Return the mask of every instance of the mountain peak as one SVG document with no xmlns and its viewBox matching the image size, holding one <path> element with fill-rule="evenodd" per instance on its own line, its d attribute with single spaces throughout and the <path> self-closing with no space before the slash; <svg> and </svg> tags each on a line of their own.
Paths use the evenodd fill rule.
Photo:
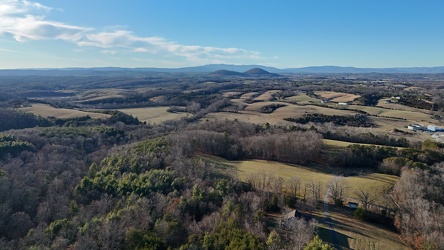
<svg viewBox="0 0 444 250">
<path fill-rule="evenodd" d="M 244 73 L 244 74 L 253 75 L 269 75 L 273 74 L 269 72 L 260 68 L 253 68 L 245 72 Z"/>
</svg>

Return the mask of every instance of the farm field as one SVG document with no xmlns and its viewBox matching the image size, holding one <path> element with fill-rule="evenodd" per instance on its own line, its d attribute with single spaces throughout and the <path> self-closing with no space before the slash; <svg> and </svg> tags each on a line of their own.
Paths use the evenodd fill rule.
<svg viewBox="0 0 444 250">
<path fill-rule="evenodd" d="M 396 103 L 388 103 L 385 101 L 390 99 L 388 98 L 384 99 L 382 99 L 378 101 L 377 107 L 379 107 L 391 109 L 407 111 L 414 112 L 424 113 L 428 113 L 429 111 L 427 110 L 419 109 Z"/>
<path fill-rule="evenodd" d="M 410 111 L 398 110 L 386 109 L 382 108 L 365 106 L 353 105 L 349 105 L 349 109 L 361 110 L 366 112 L 372 115 L 398 118 L 407 119 L 406 123 L 411 122 L 424 122 L 433 123 L 434 120 L 433 120 L 429 114 L 427 114 L 419 112 Z"/>
<path fill-rule="evenodd" d="M 136 117 L 141 121 L 143 121 L 149 123 L 154 123 L 158 124 L 164 122 L 168 120 L 176 120 L 189 115 L 188 113 L 172 113 L 167 111 L 168 107 L 149 107 L 145 108 L 134 108 L 120 109 L 118 110 L 122 112 L 133 116 Z"/>
<path fill-rule="evenodd" d="M 315 91 L 314 93 L 317 95 L 321 96 L 324 99 L 330 99 L 330 101 L 335 102 L 351 102 L 360 97 L 360 95 L 351 94 L 347 93 L 336 92 L 332 91 Z"/>
<path fill-rule="evenodd" d="M 382 146 L 380 145 L 373 144 L 355 143 L 342 141 L 326 139 L 323 139 L 323 141 L 326 146 L 337 147 L 346 147 L 352 145 L 357 145 L 374 146 Z M 402 147 L 396 147 L 394 148 L 402 149 Z M 387 147 L 391 147 L 389 146 L 384 146 Z"/>
<path fill-rule="evenodd" d="M 72 109 L 59 108 L 55 108 L 49 105 L 45 104 L 34 104 L 30 107 L 19 108 L 19 110 L 32 113 L 43 117 L 54 117 L 63 119 L 80 117 L 87 116 L 87 115 L 94 119 L 106 119 L 110 117 L 110 115 L 106 114 L 92 112 L 88 112 Z"/>
<path fill-rule="evenodd" d="M 223 95 L 224 97 L 228 97 L 237 96 L 242 94 L 242 92 L 235 91 L 231 91 L 229 92 L 224 92 Z"/>
<path fill-rule="evenodd" d="M 243 111 L 239 111 L 238 113 L 230 113 L 226 112 L 210 113 L 205 116 L 204 119 L 212 120 L 216 119 L 220 120 L 229 119 L 233 120 L 236 119 L 240 121 L 249 122 L 257 124 L 261 124 L 268 123 L 275 125 L 290 125 L 294 123 L 283 120 L 285 118 L 290 118 L 300 117 L 308 113 L 319 113 L 331 115 L 354 115 L 357 113 L 349 110 L 335 109 L 311 105 L 300 106 L 286 103 L 284 102 L 258 102 L 256 103 L 248 104 Z M 259 112 L 260 108 L 271 104 L 286 104 L 287 106 L 280 108 L 269 114 Z M 234 103 L 241 103 L 239 100 Z"/>
<path fill-rule="evenodd" d="M 282 92 L 281 90 L 269 90 L 255 98 L 254 100 L 257 101 L 270 101 L 274 98 L 273 97 L 274 94 Z"/>
<path fill-rule="evenodd" d="M 260 95 L 260 93 L 258 92 L 250 92 L 248 93 L 242 94 L 240 98 L 241 99 L 248 99 L 256 97 Z"/>
<path fill-rule="evenodd" d="M 125 98 L 127 93 L 131 93 L 134 91 L 130 91 L 122 89 L 116 89 L 112 88 L 114 89 L 103 89 L 93 90 L 87 91 L 77 96 L 80 100 L 76 102 L 95 101 L 112 98 Z"/>
<path fill-rule="evenodd" d="M 294 164 L 290 164 L 272 161 L 262 160 L 253 160 L 229 161 L 218 157 L 210 156 L 203 156 L 203 158 L 232 167 L 233 172 L 240 180 L 245 181 L 249 176 L 257 174 L 264 173 L 268 175 L 272 175 L 277 178 L 282 177 L 285 181 L 292 177 L 298 177 L 304 184 L 315 180 L 321 182 L 323 188 L 321 197 L 325 196 L 326 185 L 335 178 L 334 169 L 330 169 L 315 167 L 308 167 Z M 362 190 L 369 191 L 378 197 L 382 188 L 388 185 L 393 185 L 400 178 L 392 175 L 374 173 L 370 174 L 365 174 L 358 176 L 343 177 L 349 187 L 346 191 L 346 196 L 356 199 L 354 192 L 358 190 Z"/>
<path fill-rule="evenodd" d="M 285 99 L 291 102 L 295 102 L 298 104 L 305 104 L 316 103 L 320 103 L 320 100 L 309 96 L 304 93 L 300 93 L 300 94 L 294 96 L 288 97 Z"/>
</svg>

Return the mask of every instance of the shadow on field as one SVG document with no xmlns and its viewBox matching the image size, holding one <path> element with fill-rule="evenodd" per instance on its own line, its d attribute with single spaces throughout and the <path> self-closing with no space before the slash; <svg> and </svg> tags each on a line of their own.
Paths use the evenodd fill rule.
<svg viewBox="0 0 444 250">
<path fill-rule="evenodd" d="M 339 249 L 351 249 L 348 242 L 350 237 L 341 233 L 325 228 L 319 228 L 318 233 L 321 238 L 321 239 L 338 248 Z M 335 239 L 336 237 L 337 242 L 333 242 L 333 234 L 335 234 Z"/>
<path fill-rule="evenodd" d="M 392 185 L 394 181 L 388 180 L 385 178 L 378 177 L 373 175 L 361 175 L 358 177 L 366 179 L 374 180 L 386 183 L 387 184 Z"/>
</svg>

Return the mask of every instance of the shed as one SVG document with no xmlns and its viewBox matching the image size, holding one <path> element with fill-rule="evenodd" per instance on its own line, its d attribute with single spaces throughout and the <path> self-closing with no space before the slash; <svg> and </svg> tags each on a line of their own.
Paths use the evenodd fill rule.
<svg viewBox="0 0 444 250">
<path fill-rule="evenodd" d="M 348 207 L 352 209 L 357 209 L 358 207 L 358 203 L 354 202 L 348 202 Z"/>
</svg>

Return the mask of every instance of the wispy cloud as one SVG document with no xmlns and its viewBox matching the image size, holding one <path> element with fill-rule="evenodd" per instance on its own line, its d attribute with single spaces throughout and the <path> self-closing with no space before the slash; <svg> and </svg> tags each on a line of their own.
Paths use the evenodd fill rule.
<svg viewBox="0 0 444 250">
<path fill-rule="evenodd" d="M 256 59 L 260 58 L 260 53 L 237 48 L 222 48 L 206 46 L 197 46 L 183 45 L 176 42 L 169 41 L 160 37 L 140 37 L 135 35 L 131 32 L 126 30 L 116 30 L 111 32 L 105 32 L 89 34 L 86 35 L 84 40 L 77 43 L 81 46 L 91 46 L 109 49 L 110 48 L 125 48 L 134 52 L 150 53 L 155 54 L 169 54 L 184 57 L 191 62 L 205 62 L 209 60 L 221 60 L 233 58 L 245 58 Z"/>
<path fill-rule="evenodd" d="M 5 49 L 1 49 L 0 47 L 0 52 L 14 53 L 18 53 L 18 51 L 11 50 Z"/>
<path fill-rule="evenodd" d="M 259 59 L 261 55 L 257 52 L 238 48 L 222 48 L 209 46 L 189 45 L 185 45 L 156 36 L 148 37 L 139 36 L 121 26 L 109 28 L 105 31 L 99 32 L 92 28 L 73 25 L 47 19 L 47 14 L 53 9 L 39 3 L 22 0 L 0 0 L 0 35 L 9 35 L 19 42 L 23 42 L 29 40 L 62 40 L 74 43 L 81 47 L 96 47 L 101 49 L 101 53 L 112 55 L 117 54 L 119 49 L 134 53 L 145 53 L 156 54 L 164 56 L 176 56 L 185 58 L 187 61 L 199 63 L 208 62 L 222 62 L 233 59 Z"/>
</svg>

